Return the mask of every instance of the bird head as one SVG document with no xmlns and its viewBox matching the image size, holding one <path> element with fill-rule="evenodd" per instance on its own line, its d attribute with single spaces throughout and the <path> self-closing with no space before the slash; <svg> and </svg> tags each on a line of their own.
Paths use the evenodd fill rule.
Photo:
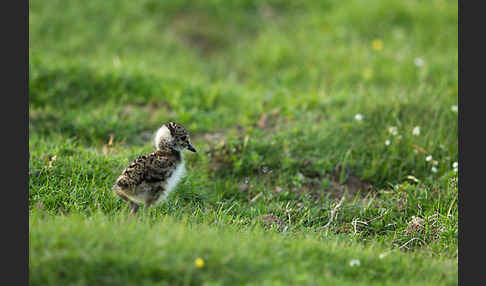
<svg viewBox="0 0 486 286">
<path fill-rule="evenodd" d="M 167 146 L 172 149 L 179 151 L 188 150 L 196 153 L 196 149 L 192 145 L 190 141 L 190 137 L 188 131 L 181 125 L 174 122 L 167 122 L 159 128 L 156 134 L 155 139 L 155 146 L 157 150 L 160 150 L 163 146 Z"/>
</svg>

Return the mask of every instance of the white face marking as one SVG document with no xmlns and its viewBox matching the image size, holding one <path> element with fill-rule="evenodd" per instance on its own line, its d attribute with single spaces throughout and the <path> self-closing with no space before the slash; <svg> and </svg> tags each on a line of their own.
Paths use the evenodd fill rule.
<svg viewBox="0 0 486 286">
<path fill-rule="evenodd" d="M 159 145 L 162 140 L 166 141 L 170 141 L 172 140 L 172 136 L 169 129 L 164 125 L 162 125 L 158 130 L 156 133 L 155 140 L 154 139 L 155 147 L 158 151 L 159 149 Z"/>
</svg>

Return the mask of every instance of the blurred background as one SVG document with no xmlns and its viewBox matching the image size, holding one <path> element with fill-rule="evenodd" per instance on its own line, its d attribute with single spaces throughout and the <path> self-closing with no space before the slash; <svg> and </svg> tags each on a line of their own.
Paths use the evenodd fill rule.
<svg viewBox="0 0 486 286">
<path fill-rule="evenodd" d="M 30 0 L 30 54 L 33 60 L 37 58 L 76 61 L 83 64 L 93 62 L 122 70 L 135 69 L 156 73 L 168 77 L 177 77 L 183 74 L 189 79 L 243 83 L 254 88 L 277 89 L 284 83 L 288 88 L 303 91 L 322 88 L 329 89 L 357 84 L 364 78 L 385 85 L 410 83 L 433 74 L 437 77 L 449 76 L 452 81 L 458 76 L 449 65 L 457 62 L 457 2 L 444 0 L 424 1 L 365 1 L 359 0 L 337 1 L 292 1 L 278 0 L 262 1 L 246 0 L 224 1 L 155 1 L 144 0 L 133 3 L 129 1 L 73 1 L 69 2 L 53 0 L 47 2 Z M 416 67 L 427 57 L 427 72 L 420 72 Z"/>
</svg>

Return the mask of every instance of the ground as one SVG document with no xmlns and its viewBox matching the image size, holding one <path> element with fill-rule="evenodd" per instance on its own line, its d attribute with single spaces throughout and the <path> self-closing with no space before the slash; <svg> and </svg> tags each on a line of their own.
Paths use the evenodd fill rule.
<svg viewBox="0 0 486 286">
<path fill-rule="evenodd" d="M 344 1 L 158 1 L 30 1 L 29 12 L 29 153 L 30 284 L 35 285 L 141 285 L 286 285 L 290 284 L 309 285 L 457 285 L 458 218 L 457 213 L 457 136 L 458 44 L 457 1 L 348 0 Z M 157 127 L 169 120 L 183 124 L 190 132 L 198 153 L 186 153 L 187 175 L 164 204 L 130 218 L 127 204 L 111 193 L 111 186 L 129 161 L 153 150 L 152 137 Z"/>
</svg>

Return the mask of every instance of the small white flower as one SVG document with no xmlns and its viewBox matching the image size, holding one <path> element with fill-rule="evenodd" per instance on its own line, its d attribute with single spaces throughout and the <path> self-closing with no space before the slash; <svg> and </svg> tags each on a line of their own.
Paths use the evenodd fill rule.
<svg viewBox="0 0 486 286">
<path fill-rule="evenodd" d="M 421 127 L 417 126 L 412 130 L 412 134 L 416 136 L 420 135 L 420 128 Z"/>
<path fill-rule="evenodd" d="M 425 61 L 421 58 L 415 58 L 414 60 L 414 64 L 418 67 L 419 67 L 423 66 L 424 62 Z"/>
<path fill-rule="evenodd" d="M 389 133 L 395 136 L 396 135 L 398 134 L 398 129 L 396 128 L 398 127 L 392 126 L 388 128 Z"/>
<path fill-rule="evenodd" d="M 389 146 L 391 144 L 390 140 L 386 140 L 385 143 L 386 146 Z"/>
<path fill-rule="evenodd" d="M 350 267 L 359 266 L 360 266 L 360 260 L 356 259 L 354 259 L 349 262 Z"/>
<path fill-rule="evenodd" d="M 354 120 L 361 121 L 363 120 L 363 115 L 358 113 L 359 114 L 356 114 L 354 118 L 356 119 Z"/>
<path fill-rule="evenodd" d="M 426 157 L 426 161 L 431 161 L 433 159 L 432 155 L 430 155 Z"/>
<path fill-rule="evenodd" d="M 438 171 L 439 170 L 435 167 L 432 167 L 431 170 L 433 173 L 437 173 Z"/>
<path fill-rule="evenodd" d="M 382 259 L 388 255 L 386 253 L 382 253 L 379 255 L 379 259 Z"/>
<path fill-rule="evenodd" d="M 452 107 L 451 105 L 451 110 L 454 112 L 458 112 L 458 106 L 457 105 L 453 105 Z"/>
<path fill-rule="evenodd" d="M 454 162 L 452 165 L 453 168 L 458 168 L 458 162 Z"/>
</svg>

